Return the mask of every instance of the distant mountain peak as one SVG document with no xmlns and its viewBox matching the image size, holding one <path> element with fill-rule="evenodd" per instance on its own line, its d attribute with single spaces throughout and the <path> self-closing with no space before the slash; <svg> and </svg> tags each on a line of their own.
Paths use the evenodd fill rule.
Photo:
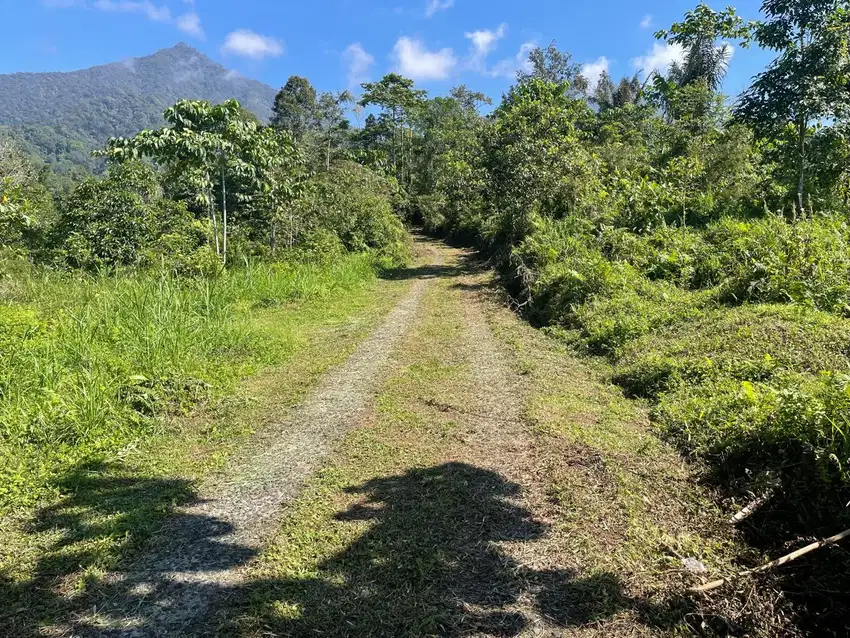
<svg viewBox="0 0 850 638">
<path fill-rule="evenodd" d="M 88 151 L 100 147 L 112 136 L 130 136 L 143 129 L 162 125 L 162 112 L 179 99 L 201 99 L 217 103 L 234 97 L 263 121 L 269 120 L 276 92 L 272 87 L 229 70 L 184 41 L 144 57 L 138 57 L 68 73 L 35 73 L 0 75 L 0 126 L 7 126 L 34 146 L 52 164 L 67 167 L 67 157 L 72 156 L 71 164 L 88 163 Z"/>
</svg>

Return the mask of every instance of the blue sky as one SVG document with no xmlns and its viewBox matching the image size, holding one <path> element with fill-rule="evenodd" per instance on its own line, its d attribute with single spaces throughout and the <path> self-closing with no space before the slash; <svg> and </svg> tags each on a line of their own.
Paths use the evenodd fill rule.
<svg viewBox="0 0 850 638">
<path fill-rule="evenodd" d="M 308 2 L 289 0 L 0 0 L 5 26 L 0 46 L 0 72 L 70 70 L 148 54 L 183 40 L 231 69 L 278 87 L 292 74 L 305 75 L 321 90 L 349 89 L 392 70 L 408 75 L 433 94 L 441 94 L 460 82 L 497 98 L 507 88 L 530 47 L 556 40 L 559 47 L 570 51 L 591 77 L 606 67 L 614 78 L 667 65 L 678 52 L 653 38 L 654 31 L 679 20 L 698 0 L 668 0 L 649 2 L 618 0 L 315 0 Z M 771 57 L 766 51 L 735 49 L 724 90 L 733 95 L 740 91 Z M 758 19 L 759 0 L 742 0 L 734 5 L 745 19 Z M 709 3 L 716 8 L 727 5 L 729 0 Z"/>
</svg>

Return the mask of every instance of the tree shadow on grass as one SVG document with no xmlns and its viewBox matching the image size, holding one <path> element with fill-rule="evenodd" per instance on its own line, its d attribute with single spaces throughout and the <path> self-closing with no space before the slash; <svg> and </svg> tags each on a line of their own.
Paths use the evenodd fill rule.
<svg viewBox="0 0 850 638">
<path fill-rule="evenodd" d="M 504 544 L 529 543 L 543 538 L 548 528 L 517 502 L 521 489 L 495 472 L 460 463 L 451 463 L 371 480 L 350 491 L 359 501 L 335 517 L 340 523 L 371 523 L 365 532 L 343 550 L 321 562 L 311 574 L 302 578 L 238 581 L 207 578 L 206 573 L 239 568 L 249 563 L 256 553 L 228 539 L 234 527 L 222 520 L 178 509 L 199 502 L 193 487 L 187 481 L 135 477 L 119 466 L 88 466 L 70 474 L 63 483 L 64 499 L 38 513 L 32 532 L 51 532 L 50 543 L 30 580 L 18 583 L 0 573 L 0 636 L 42 635 L 40 628 L 52 625 L 68 628 L 74 636 L 191 636 L 230 635 L 339 636 L 461 636 L 475 633 L 511 637 L 526 629 L 531 617 L 562 628 L 603 621 L 623 610 L 633 610 L 650 625 L 681 620 L 685 611 L 660 609 L 628 596 L 616 574 L 604 572 L 582 575 L 564 569 L 536 569 L 520 564 L 505 551 Z M 70 581 L 86 585 L 79 591 L 69 591 Z M 100 580 L 106 569 L 120 577 Z M 112 540 L 130 534 L 126 542 L 112 544 Z M 171 576 L 176 573 L 187 575 L 176 583 Z"/>
<path fill-rule="evenodd" d="M 374 479 L 351 491 L 361 496 L 361 501 L 335 517 L 340 522 L 371 522 L 369 530 L 341 552 L 321 562 L 311 576 L 289 580 L 251 581 L 237 595 L 238 605 L 219 613 L 219 632 L 224 635 L 252 635 L 258 631 L 287 636 L 459 636 L 473 634 L 515 636 L 527 627 L 530 618 L 545 619 L 547 624 L 566 627 L 601 621 L 627 608 L 656 619 L 663 615 L 644 602 L 630 599 L 617 575 L 603 572 L 584 577 L 567 570 L 537 570 L 520 564 L 502 549 L 501 543 L 528 543 L 542 538 L 548 528 L 515 502 L 521 488 L 491 471 L 460 463 L 411 470 L 402 475 Z"/>
<path fill-rule="evenodd" d="M 189 480 L 139 477 L 119 463 L 88 463 L 71 470 L 57 485 L 62 496 L 54 503 L 39 510 L 23 531 L 42 538 L 44 543 L 37 563 L 28 579 L 13 578 L 10 574 L 0 574 L 0 636 L 18 637 L 42 635 L 40 628 L 65 622 L 99 603 L 104 593 L 99 581 L 103 574 L 135 555 L 150 537 L 157 532 L 178 507 L 197 502 L 196 492 Z M 212 537 L 226 533 L 221 524 L 208 520 L 198 522 L 198 533 Z M 241 556 L 239 560 L 246 563 L 250 556 Z"/>
</svg>

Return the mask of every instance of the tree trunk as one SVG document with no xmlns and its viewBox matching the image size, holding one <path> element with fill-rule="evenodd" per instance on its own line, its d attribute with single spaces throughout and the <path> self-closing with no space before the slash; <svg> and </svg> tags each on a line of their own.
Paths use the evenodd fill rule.
<svg viewBox="0 0 850 638">
<path fill-rule="evenodd" d="M 217 257 L 221 254 L 219 238 L 217 217 L 214 204 L 214 195 L 211 187 L 208 193 L 208 201 L 209 213 L 212 221 L 214 233 L 214 243 Z"/>
<path fill-rule="evenodd" d="M 801 113 L 798 123 L 798 174 L 797 197 L 796 207 L 798 216 L 802 217 L 804 213 L 804 207 L 803 203 L 804 199 L 805 181 L 805 144 L 806 126 L 805 115 Z"/>
<path fill-rule="evenodd" d="M 330 165 L 331 143 L 331 137 L 329 133 L 328 138 L 327 148 L 326 165 L 326 170 L 328 173 L 330 169 Z"/>
<path fill-rule="evenodd" d="M 397 137 L 398 119 L 396 107 L 393 107 L 392 117 L 393 121 L 392 142 L 392 153 L 393 171 L 395 176 L 398 177 L 397 145 Z"/>
<path fill-rule="evenodd" d="M 223 229 L 223 247 L 222 251 L 223 263 L 227 264 L 227 245 L 228 223 L 226 195 L 226 186 L 224 165 L 222 164 L 221 172 L 222 188 L 222 207 Z"/>
<path fill-rule="evenodd" d="M 800 112 L 797 123 L 798 131 L 798 177 L 796 211 L 798 216 L 802 217 L 804 213 L 805 165 L 805 155 L 806 115 L 803 105 L 803 99 L 804 95 L 801 95 L 800 105 Z M 800 61 L 801 69 L 805 68 L 804 65 L 805 43 L 805 29 L 801 28 L 799 37 L 800 55 Z M 805 91 L 801 80 L 801 94 Z"/>
</svg>

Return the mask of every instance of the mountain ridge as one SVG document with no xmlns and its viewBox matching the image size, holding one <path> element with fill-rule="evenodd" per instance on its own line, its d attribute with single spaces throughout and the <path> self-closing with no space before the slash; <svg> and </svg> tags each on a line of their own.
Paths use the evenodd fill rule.
<svg viewBox="0 0 850 638">
<path fill-rule="evenodd" d="M 31 154 L 36 154 L 59 171 L 68 172 L 75 166 L 94 167 L 90 151 L 103 146 L 109 137 L 132 135 L 145 128 L 162 125 L 162 112 L 179 99 L 202 99 L 217 103 L 233 97 L 264 122 L 269 119 L 276 91 L 272 87 L 229 70 L 183 42 L 172 47 L 159 50 L 148 56 L 127 59 L 73 71 L 51 72 L 26 72 L 0 75 L 0 128 L 21 142 Z"/>
</svg>

